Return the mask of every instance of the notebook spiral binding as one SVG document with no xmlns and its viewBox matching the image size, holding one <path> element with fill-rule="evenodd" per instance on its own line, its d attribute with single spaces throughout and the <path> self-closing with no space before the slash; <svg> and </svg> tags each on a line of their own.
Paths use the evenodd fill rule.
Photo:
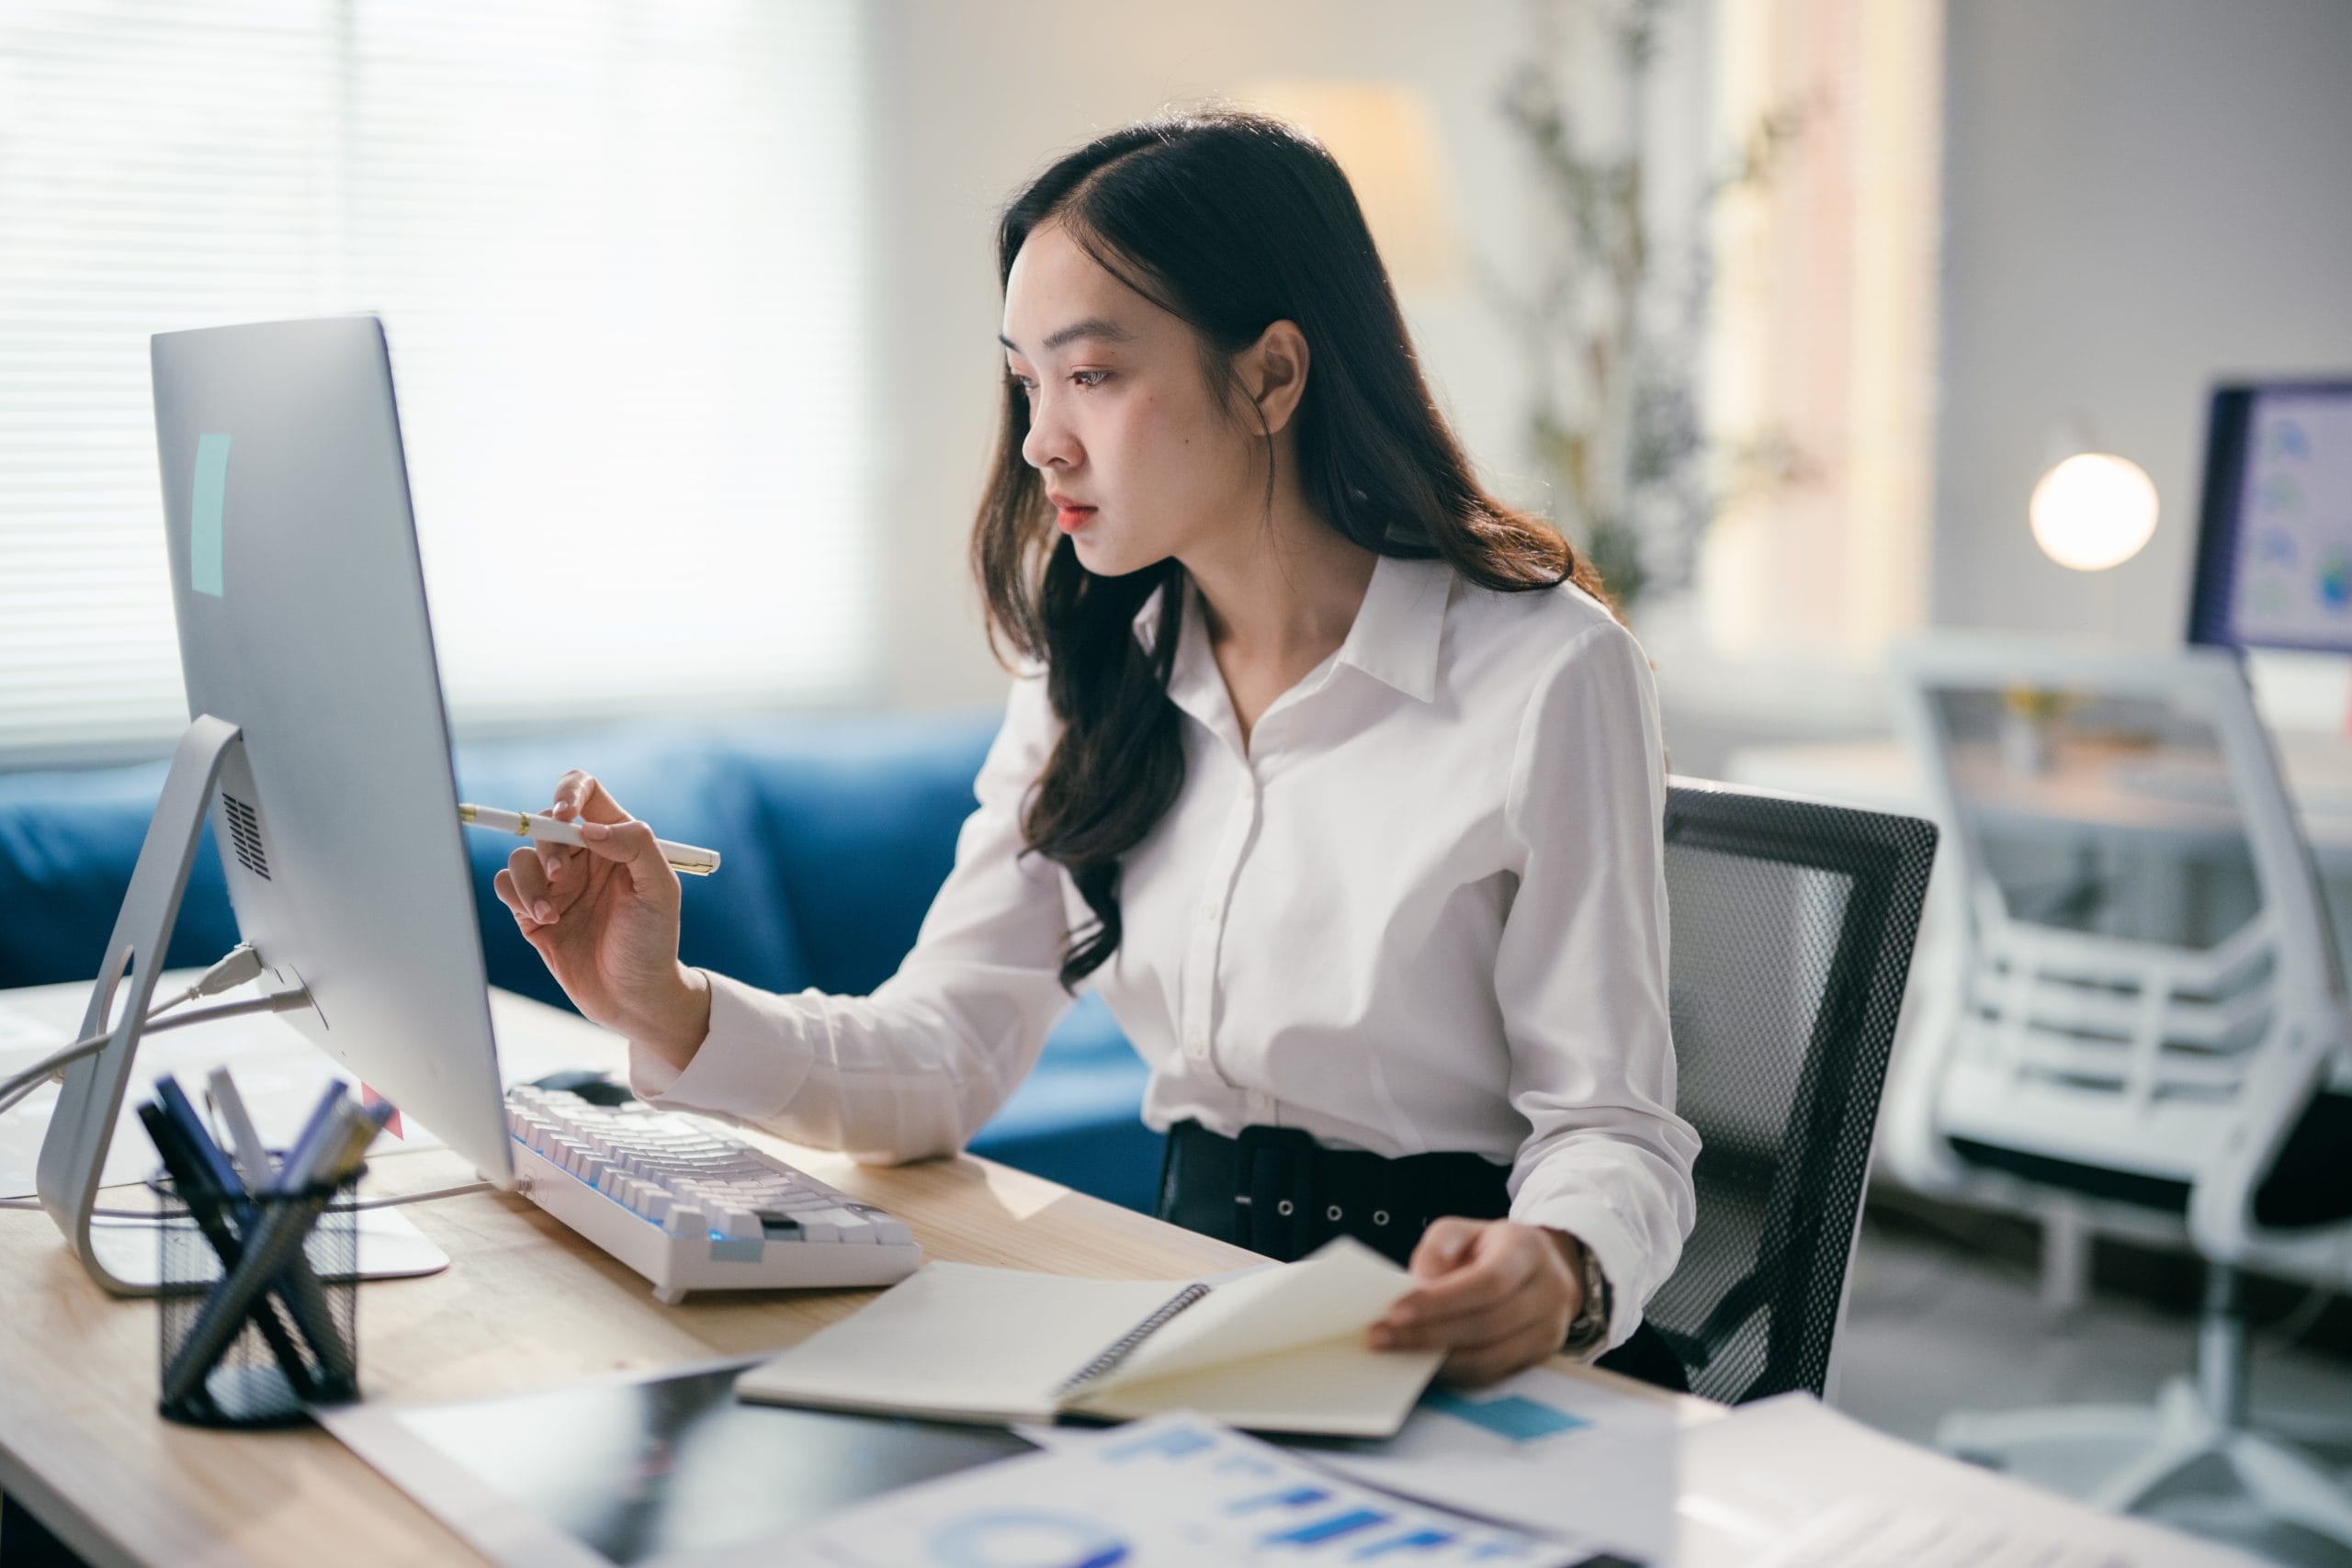
<svg viewBox="0 0 2352 1568">
<path fill-rule="evenodd" d="M 1069 1394 L 1091 1381 L 1109 1372 L 1172 1318 L 1210 1293 L 1210 1287 L 1201 1283 L 1190 1284 L 1055 1389 L 1056 1396 Z"/>
</svg>

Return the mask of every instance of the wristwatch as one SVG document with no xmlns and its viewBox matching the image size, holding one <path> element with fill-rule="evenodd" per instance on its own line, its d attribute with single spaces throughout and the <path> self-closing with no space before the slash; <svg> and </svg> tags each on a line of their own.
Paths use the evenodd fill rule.
<svg viewBox="0 0 2352 1568">
<path fill-rule="evenodd" d="M 1584 1355 L 1602 1344 L 1608 1334 L 1611 1318 L 1611 1286 L 1594 1253 L 1578 1239 L 1576 1244 L 1582 1292 L 1581 1305 L 1570 1324 L 1561 1349 L 1572 1355 Z"/>
</svg>

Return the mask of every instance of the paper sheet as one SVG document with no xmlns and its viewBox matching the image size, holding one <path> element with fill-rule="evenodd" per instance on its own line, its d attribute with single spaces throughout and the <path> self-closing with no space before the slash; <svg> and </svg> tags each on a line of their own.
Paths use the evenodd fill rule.
<svg viewBox="0 0 2352 1568">
<path fill-rule="evenodd" d="M 1345 1338 L 1352 1342 L 1413 1287 L 1407 1271 L 1362 1244 L 1342 1236 L 1288 1268 L 1251 1272 L 1222 1286 L 1163 1326 L 1093 1387 L 1096 1392 L 1182 1374 L 1327 1340 Z"/>
<path fill-rule="evenodd" d="M 1183 1291 L 1185 1281 L 1076 1279 L 933 1260 L 876 1298 L 743 1375 L 738 1393 L 746 1399 L 834 1409 L 892 1411 L 943 1420 L 1047 1420 L 1057 1407 L 1057 1387 L 1101 1350 Z"/>
<path fill-rule="evenodd" d="M 1664 1562 L 1673 1540 L 1677 1483 L 1677 1406 L 1539 1367 L 1476 1393 L 1430 1389 L 1395 1438 L 1379 1442 L 1287 1445 L 1319 1464 L 1378 1486 L 1545 1532 L 1600 1540 L 1633 1555 Z"/>
<path fill-rule="evenodd" d="M 1691 1426 L 1683 1438 L 1678 1562 L 1693 1568 L 1829 1568 L 1890 1562 L 1936 1568 L 2256 1568 L 2254 1559 L 2145 1521 L 2099 1513 L 2063 1497 L 1881 1434 L 1797 1393 L 1744 1406 L 1724 1419 Z"/>
<path fill-rule="evenodd" d="M 1070 1410 L 1131 1419 L 1187 1409 L 1212 1414 L 1219 1422 L 1247 1430 L 1357 1438 L 1393 1430 L 1404 1420 L 1443 1359 L 1441 1349 L 1370 1351 L 1359 1328 L 1344 1336 L 1159 1379 L 1125 1382 L 1098 1394 L 1080 1394 Z"/>
<path fill-rule="evenodd" d="M 2136 1560 L 2106 1545 L 2058 1540 L 2042 1531 L 2018 1529 L 1999 1518 L 1966 1518 L 1879 1503 L 1855 1502 L 1837 1506 L 1818 1516 L 1795 1537 L 1755 1560 L 1752 1568 L 1883 1568 L 1892 1563 L 1907 1568 L 2128 1568 Z"/>
<path fill-rule="evenodd" d="M 902 1491 L 834 1517 L 797 1540 L 779 1561 L 822 1562 L 837 1568 L 970 1568 L 976 1564 L 1118 1564 L 1120 1568 L 1233 1568 L 1324 1562 L 1397 1562 L 1430 1568 L 1478 1563 L 1526 1568 L 1565 1568 L 1592 1560 L 1592 1551 L 1486 1524 L 1359 1487 L 1260 1441 L 1190 1416 L 1170 1416 L 1131 1425 L 1086 1443 L 993 1464 Z"/>
</svg>

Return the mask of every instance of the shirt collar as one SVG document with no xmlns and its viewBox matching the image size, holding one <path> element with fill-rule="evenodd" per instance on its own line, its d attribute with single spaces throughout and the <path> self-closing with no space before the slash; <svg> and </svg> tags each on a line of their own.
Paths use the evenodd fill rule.
<svg viewBox="0 0 2352 1568">
<path fill-rule="evenodd" d="M 1442 559 L 1411 559 L 1384 556 L 1378 559 L 1363 604 L 1337 658 L 1423 704 L 1435 700 L 1445 613 L 1452 595 L 1453 571 Z"/>
<path fill-rule="evenodd" d="M 1170 702 L 1240 749 L 1238 729 L 1227 734 L 1233 725 L 1229 700 L 1210 649 L 1201 598 L 1188 576 L 1179 573 L 1175 587 L 1184 597 L 1177 635 L 1178 641 L 1170 672 L 1168 693 Z M 1132 621 L 1137 641 L 1148 652 L 1157 647 L 1160 608 L 1168 588 L 1164 585 L 1149 595 Z"/>
<path fill-rule="evenodd" d="M 1435 700 L 1445 612 L 1452 595 L 1453 571 L 1442 560 L 1378 557 L 1363 600 L 1334 663 L 1351 666 L 1424 704 Z M 1208 649 L 1205 624 L 1197 591 L 1183 578 L 1185 602 L 1169 694 L 1181 708 L 1197 713 L 1216 705 L 1209 698 L 1223 696 L 1223 687 Z M 1147 651 L 1155 646 L 1164 587 L 1150 594 L 1132 621 L 1135 636 Z"/>
</svg>

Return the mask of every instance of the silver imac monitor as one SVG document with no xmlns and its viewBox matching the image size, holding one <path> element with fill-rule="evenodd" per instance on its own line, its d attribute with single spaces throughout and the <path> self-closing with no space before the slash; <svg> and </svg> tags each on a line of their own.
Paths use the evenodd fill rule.
<svg viewBox="0 0 2352 1568">
<path fill-rule="evenodd" d="M 209 815 L 241 933 L 256 948 L 269 989 L 306 991 L 308 1003 L 281 1016 L 501 1186 L 514 1183 L 497 1055 L 385 336 L 376 318 L 350 317 L 167 333 L 152 338 L 154 404 L 169 563 L 191 724 L 180 746 L 94 996 L 87 1034 L 144 1012 L 201 821 Z M 141 1290 L 138 1259 L 95 1256 L 87 1212 L 120 1101 L 135 1032 L 71 1068 L 40 1162 L 41 1198 L 104 1285 Z"/>
</svg>

